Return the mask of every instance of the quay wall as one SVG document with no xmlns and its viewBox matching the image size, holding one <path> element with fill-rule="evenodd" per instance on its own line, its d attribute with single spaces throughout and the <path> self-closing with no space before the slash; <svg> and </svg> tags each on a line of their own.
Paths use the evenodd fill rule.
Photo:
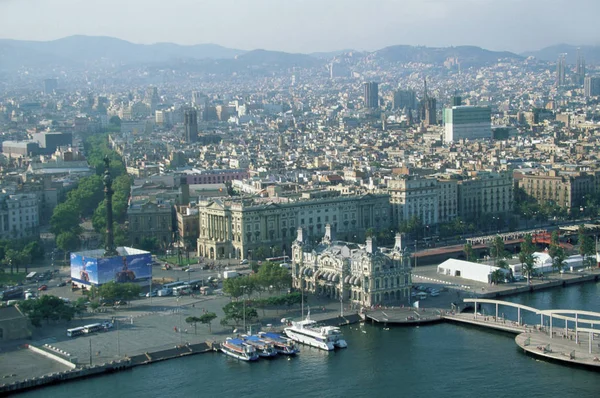
<svg viewBox="0 0 600 398">
<path fill-rule="evenodd" d="M 39 388 L 48 385 L 60 383 L 66 381 L 95 376 L 130 369 L 136 366 L 144 365 L 171 359 L 208 352 L 212 351 L 207 343 L 194 344 L 177 346 L 173 348 L 132 356 L 128 358 L 90 367 L 80 367 L 58 356 L 30 345 L 27 347 L 32 351 L 56 361 L 70 368 L 71 369 L 63 372 L 53 373 L 39 377 L 19 381 L 8 384 L 0 384 L 0 395 L 19 392 L 30 389 Z"/>
<path fill-rule="evenodd" d="M 583 275 L 572 278 L 568 278 L 548 281 L 543 283 L 538 283 L 534 285 L 518 287 L 515 288 L 483 293 L 477 291 L 477 297 L 484 298 L 495 298 L 529 292 L 536 291 L 558 287 L 564 287 L 570 285 L 578 284 L 588 282 L 596 282 L 600 279 L 600 275 L 596 274 L 592 274 L 588 275 Z"/>
<path fill-rule="evenodd" d="M 77 365 L 59 356 L 49 352 L 36 347 L 32 345 L 28 345 L 27 348 L 32 351 L 38 354 L 60 363 L 70 368 L 71 369 L 75 369 Z"/>
</svg>

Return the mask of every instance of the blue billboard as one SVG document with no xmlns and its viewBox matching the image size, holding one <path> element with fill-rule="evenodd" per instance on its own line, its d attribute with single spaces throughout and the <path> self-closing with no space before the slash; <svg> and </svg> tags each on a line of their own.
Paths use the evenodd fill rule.
<svg viewBox="0 0 600 398">
<path fill-rule="evenodd" d="M 152 259 L 150 253 L 134 254 L 104 258 L 90 257 L 86 257 L 85 252 L 71 253 L 71 277 L 73 281 L 88 284 L 99 285 L 113 281 L 118 283 L 135 282 L 151 278 L 152 274 Z"/>
</svg>

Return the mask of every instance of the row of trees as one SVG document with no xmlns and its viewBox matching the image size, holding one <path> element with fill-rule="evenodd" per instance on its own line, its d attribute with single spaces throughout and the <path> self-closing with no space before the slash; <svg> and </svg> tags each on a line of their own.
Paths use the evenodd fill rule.
<svg viewBox="0 0 600 398">
<path fill-rule="evenodd" d="M 536 248 L 531 235 L 526 233 L 523 241 L 520 246 L 520 251 L 518 257 L 522 267 L 523 273 L 527 278 L 528 284 L 535 273 L 535 260 L 534 255 Z M 553 271 L 558 272 L 562 271 L 566 264 L 566 260 L 568 256 L 564 248 L 560 243 L 559 230 L 555 230 L 551 235 L 550 244 L 548 248 L 548 254 L 551 259 Z M 591 237 L 586 234 L 585 227 L 581 225 L 578 232 L 579 254 L 583 257 L 583 261 L 586 266 L 592 266 L 595 260 L 594 256 L 596 252 L 595 243 Z M 504 269 L 509 269 L 506 259 L 511 257 L 510 252 L 506 251 L 503 239 L 497 235 L 490 246 L 490 255 L 494 260 L 494 265 Z M 476 256 L 471 243 L 464 244 L 463 251 L 467 261 L 476 261 Z M 491 278 L 494 283 L 499 283 L 504 276 L 502 271 L 498 270 L 493 272 Z"/>
<path fill-rule="evenodd" d="M 46 322 L 63 320 L 68 322 L 73 319 L 75 315 L 82 315 L 86 310 L 85 304 L 86 298 L 79 298 L 75 303 L 71 304 L 66 302 L 60 298 L 52 295 L 44 295 L 38 299 L 32 300 L 27 300 L 20 302 L 19 307 L 22 312 L 29 318 L 32 324 L 37 327 L 41 326 L 44 319 Z"/>
<path fill-rule="evenodd" d="M 92 224 L 97 232 L 104 233 L 106 228 L 105 213 L 104 187 L 102 177 L 105 166 L 103 160 L 107 155 L 110 160 L 109 165 L 113 179 L 113 188 L 114 192 L 113 199 L 115 243 L 121 245 L 126 243 L 126 234 L 121 224 L 125 222 L 129 192 L 130 194 L 131 179 L 127 174 L 123 163 L 119 156 L 108 147 L 107 135 L 88 136 L 84 143 L 90 166 L 95 169 L 96 174 L 80 180 L 77 188 L 69 192 L 65 201 L 57 205 L 50 220 L 50 230 L 56 237 L 56 245 L 66 253 L 78 249 L 81 243 L 80 238 L 81 231 L 80 221 L 85 218 L 92 217 Z"/>
<path fill-rule="evenodd" d="M 223 283 L 223 291 L 232 297 L 237 298 L 243 295 L 250 295 L 255 292 L 261 293 L 263 291 L 273 289 L 279 290 L 290 287 L 292 278 L 288 270 L 272 262 L 264 262 L 253 275 L 225 279 Z"/>
<path fill-rule="evenodd" d="M 28 265 L 33 261 L 38 261 L 43 259 L 45 253 L 43 246 L 39 240 L 26 242 L 22 240 L 13 241 L 3 240 L 0 243 L 0 261 L 6 268 L 10 268 L 10 274 L 14 273 L 15 267 L 18 274 L 22 265 L 25 269 L 25 272 L 28 272 Z"/>
<path fill-rule="evenodd" d="M 211 312 L 203 313 L 200 317 L 192 316 L 185 318 L 185 322 L 189 324 L 193 324 L 194 328 L 194 332 L 196 335 L 197 331 L 197 323 L 207 324 L 209 329 L 209 332 L 211 332 L 211 322 L 218 317 L 217 316 L 216 314 Z"/>
</svg>

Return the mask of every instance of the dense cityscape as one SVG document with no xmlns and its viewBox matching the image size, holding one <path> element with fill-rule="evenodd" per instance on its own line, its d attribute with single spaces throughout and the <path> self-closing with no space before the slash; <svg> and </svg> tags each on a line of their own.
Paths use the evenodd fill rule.
<svg viewBox="0 0 600 398">
<path fill-rule="evenodd" d="M 73 36 L 49 42 L 0 40 L 0 295 L 0 359 L 17 358 L 15 368 L 0 365 L 2 394 L 184 356 L 218 350 L 241 361 L 277 355 L 300 360 L 312 350 L 360 350 L 359 341 L 377 330 L 395 333 L 394 324 L 413 326 L 439 322 L 464 323 L 518 334 L 515 342 L 524 352 L 595 369 L 600 361 L 594 328 L 600 316 L 576 299 L 569 302 L 574 318 L 552 309 L 566 305 L 532 298 L 537 290 L 598 286 L 600 259 L 597 250 L 600 204 L 600 59 L 597 47 L 560 45 L 520 54 L 471 46 L 441 47 L 397 45 L 375 50 L 304 54 L 262 50 L 241 51 L 217 46 L 140 45 L 107 37 Z M 525 320 L 521 311 L 535 314 Z"/>
</svg>

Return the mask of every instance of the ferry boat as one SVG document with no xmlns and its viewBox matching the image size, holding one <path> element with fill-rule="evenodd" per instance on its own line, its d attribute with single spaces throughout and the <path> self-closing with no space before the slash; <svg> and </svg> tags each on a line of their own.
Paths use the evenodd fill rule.
<svg viewBox="0 0 600 398">
<path fill-rule="evenodd" d="M 261 357 L 273 357 L 277 355 L 277 352 L 274 347 L 272 343 L 266 341 L 257 336 L 253 335 L 245 335 L 241 337 L 245 343 L 254 347 L 257 353 Z"/>
<path fill-rule="evenodd" d="M 241 360 L 248 361 L 256 361 L 259 357 L 254 346 L 247 344 L 242 340 L 237 338 L 227 338 L 225 342 L 221 344 L 221 351 L 227 355 Z"/>
<path fill-rule="evenodd" d="M 336 348 L 346 348 L 347 344 L 343 337 L 343 336 L 339 327 L 329 326 L 318 326 L 316 321 L 310 319 L 310 312 L 304 321 L 292 322 L 291 326 L 284 329 L 285 334 L 291 339 L 300 343 L 304 344 L 325 350 L 330 351 Z"/>
<path fill-rule="evenodd" d="M 270 343 L 272 343 L 277 353 L 285 355 L 294 355 L 299 353 L 299 348 L 294 342 L 287 338 L 281 335 L 276 333 L 264 332 L 259 332 L 258 335 L 260 338 Z"/>
</svg>

